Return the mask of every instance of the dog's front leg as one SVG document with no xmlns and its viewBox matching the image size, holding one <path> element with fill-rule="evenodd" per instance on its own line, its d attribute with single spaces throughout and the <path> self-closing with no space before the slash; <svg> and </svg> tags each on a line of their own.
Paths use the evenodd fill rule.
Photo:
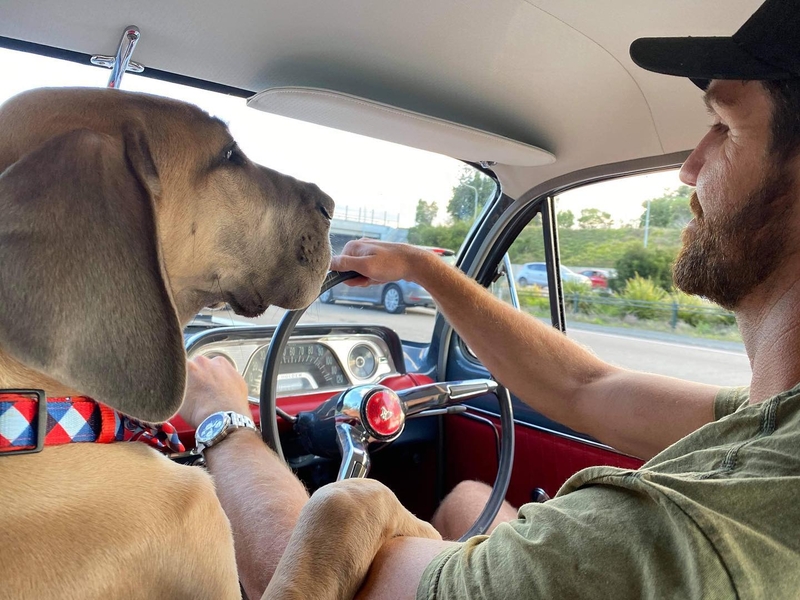
<svg viewBox="0 0 800 600">
<path fill-rule="evenodd" d="M 369 479 L 349 479 L 324 486 L 315 493 L 303 509 L 288 545 L 261 600 L 303 599 L 308 600 L 336 600 L 353 598 L 363 582 L 377 552 L 387 540 L 397 536 L 406 536 L 441 539 L 440 535 L 430 524 L 418 519 L 403 507 L 392 491 L 379 482 Z"/>
</svg>

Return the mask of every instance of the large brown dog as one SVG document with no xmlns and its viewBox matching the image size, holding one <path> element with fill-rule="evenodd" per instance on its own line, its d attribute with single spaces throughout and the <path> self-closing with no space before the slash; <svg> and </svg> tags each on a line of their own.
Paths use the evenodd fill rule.
<svg viewBox="0 0 800 600">
<path fill-rule="evenodd" d="M 253 164 L 239 151 L 224 124 L 192 106 L 160 98 L 108 90 L 51 89 L 28 92 L 5 103 L 0 114 L 0 388 L 42 388 L 51 396 L 87 395 L 140 420 L 161 421 L 178 412 L 187 376 L 181 329 L 203 306 L 227 301 L 239 315 L 256 316 L 272 304 L 295 309 L 315 299 L 331 258 L 328 234 L 334 202 L 316 187 Z M 239 598 L 230 527 L 202 470 L 176 465 L 141 443 L 119 443 L 110 445 L 76 444 L 46 448 L 39 454 L 0 457 L 0 598 Z"/>
<path fill-rule="evenodd" d="M 308 305 L 316 296 L 329 263 L 328 229 L 334 203 L 316 187 L 252 164 L 235 145 L 225 125 L 192 106 L 160 98 L 108 90 L 51 89 L 22 94 L 0 107 L 0 388 L 43 388 L 49 396 L 87 395 L 141 420 L 160 421 L 173 416 L 182 402 L 186 371 L 181 329 L 202 307 L 225 300 L 241 315 L 255 316 L 271 304 L 292 308 Z M 79 444 L 49 447 L 36 454 L 0 457 L 0 598 L 27 599 L 153 598 L 220 599 L 240 597 L 231 531 L 208 476 L 199 469 L 177 465 L 141 443 Z M 435 530 L 406 511 L 388 489 L 373 480 L 352 480 L 325 487 L 308 503 L 264 598 L 340 598 L 354 595 L 383 541 L 396 535 L 438 536 Z"/>
</svg>

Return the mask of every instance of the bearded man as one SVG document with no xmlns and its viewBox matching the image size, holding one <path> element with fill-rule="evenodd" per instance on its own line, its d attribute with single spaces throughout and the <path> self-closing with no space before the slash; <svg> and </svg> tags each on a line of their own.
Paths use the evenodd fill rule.
<svg viewBox="0 0 800 600">
<path fill-rule="evenodd" d="M 486 290 L 428 252 L 409 246 L 365 240 L 349 243 L 331 268 L 357 271 L 364 276 L 349 283 L 359 285 L 403 279 L 415 281 L 431 292 L 440 310 L 492 374 L 539 413 L 648 461 L 637 471 L 596 466 L 573 475 L 552 501 L 512 509 L 506 505 L 493 532 L 462 543 L 401 537 L 382 545 L 359 598 L 781 598 L 800 598 L 800 311 L 800 38 L 800 5 L 782 0 L 768 0 L 732 38 L 639 39 L 630 47 L 633 60 L 646 69 L 691 78 L 704 92 L 714 123 L 682 167 L 681 180 L 697 189 L 691 203 L 695 217 L 683 233 L 683 248 L 675 266 L 675 283 L 689 293 L 703 295 L 736 312 L 753 371 L 750 389 L 725 389 L 621 369 L 605 363 L 549 327 L 497 300 Z M 221 498 L 238 536 L 249 541 L 240 568 L 250 596 L 265 588 L 286 534 L 307 498 L 289 473 L 274 467 L 262 499 Z M 258 461 L 260 482 L 276 460 L 253 434 L 234 434 L 209 458 L 211 472 L 249 490 L 257 489 L 247 463 Z M 239 378 L 223 362 L 193 367 L 194 378 L 203 380 L 209 400 L 188 405 L 194 425 L 213 409 L 248 410 Z M 476 483 L 458 487 L 442 504 L 433 522 L 445 537 L 456 538 L 479 513 L 488 492 Z M 253 526 L 267 515 L 281 515 L 264 525 L 270 532 Z"/>
</svg>

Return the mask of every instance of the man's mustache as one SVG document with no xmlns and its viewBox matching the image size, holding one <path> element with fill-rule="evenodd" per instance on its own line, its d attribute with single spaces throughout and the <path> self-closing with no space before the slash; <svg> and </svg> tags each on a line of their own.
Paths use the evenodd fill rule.
<svg viewBox="0 0 800 600">
<path fill-rule="evenodd" d="M 700 219 L 703 217 L 703 210 L 699 202 L 698 196 L 696 191 L 693 191 L 690 198 L 690 208 L 695 218 Z"/>
</svg>

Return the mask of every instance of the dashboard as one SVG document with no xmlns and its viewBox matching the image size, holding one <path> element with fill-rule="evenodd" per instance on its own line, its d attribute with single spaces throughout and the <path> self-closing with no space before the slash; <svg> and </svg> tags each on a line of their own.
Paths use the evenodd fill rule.
<svg viewBox="0 0 800 600">
<path fill-rule="evenodd" d="M 277 385 L 277 397 L 340 391 L 350 386 L 375 383 L 387 377 L 405 373 L 402 346 L 396 333 L 386 327 L 370 326 L 301 324 L 297 326 L 281 357 Z M 274 326 L 253 326 L 249 327 L 216 327 L 185 336 L 186 348 L 189 359 L 198 356 L 221 357 L 230 362 L 245 379 L 251 401 L 256 402 L 260 395 L 264 365 Z"/>
</svg>

